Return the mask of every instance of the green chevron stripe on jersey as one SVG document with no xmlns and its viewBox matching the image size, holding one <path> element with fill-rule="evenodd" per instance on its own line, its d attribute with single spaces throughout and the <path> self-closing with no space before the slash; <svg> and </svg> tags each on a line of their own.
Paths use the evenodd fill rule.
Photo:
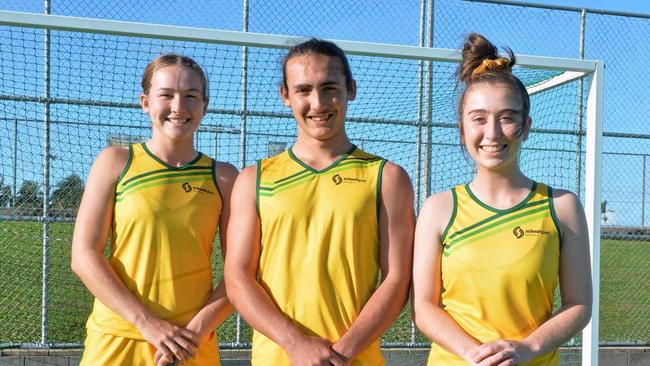
<svg viewBox="0 0 650 366">
<path fill-rule="evenodd" d="M 211 170 L 211 166 L 190 166 L 188 167 L 184 167 L 180 169 L 176 170 L 172 170 L 168 168 L 161 169 L 148 172 L 134 176 L 125 181 L 120 183 L 120 186 L 125 186 L 130 184 L 128 183 L 134 182 L 141 179 L 159 174 L 174 172 L 185 172 L 197 170 Z"/>
<path fill-rule="evenodd" d="M 514 211 L 507 211 L 509 212 L 498 213 L 485 219 L 454 233 L 448 236 L 450 237 L 445 240 L 452 240 L 456 237 L 464 234 L 470 231 L 477 229 L 486 224 L 493 221 L 506 216 L 512 213 Z M 534 202 L 530 202 L 520 208 L 520 210 L 527 209 L 536 206 L 544 204 L 548 204 L 548 199 L 543 199 Z"/>
<path fill-rule="evenodd" d="M 210 167 L 203 169 L 206 171 L 190 172 L 186 172 L 182 171 L 178 172 L 174 172 L 166 171 L 170 174 L 159 175 L 135 181 L 130 184 L 123 186 L 121 190 L 117 192 L 118 195 L 130 190 L 137 186 L 154 181 L 167 179 L 168 178 L 193 177 L 194 176 L 211 176 L 212 172 Z"/>
<path fill-rule="evenodd" d="M 444 256 L 448 256 L 459 249 L 467 245 L 478 241 L 499 233 L 502 231 L 504 226 L 509 226 L 516 227 L 535 220 L 550 216 L 549 208 L 548 204 L 536 210 L 529 212 L 524 215 L 517 215 L 512 218 L 519 218 L 519 220 L 503 220 L 503 221 L 486 227 L 482 230 L 457 240 L 453 243 L 449 245 L 445 245 L 443 252 Z M 530 215 L 533 213 L 538 213 L 534 215 Z"/>
<path fill-rule="evenodd" d="M 176 176 L 172 179 L 168 179 L 164 178 L 148 184 L 139 185 L 137 188 L 131 189 L 127 192 L 122 191 L 116 194 L 116 201 L 120 202 L 124 199 L 130 195 L 143 189 L 164 185 L 167 185 L 177 183 L 193 182 L 211 180 L 211 173 L 209 172 L 206 174 L 202 174 L 202 176 L 192 177 L 188 178 L 187 176 Z"/>
<path fill-rule="evenodd" d="M 319 172 L 307 170 L 302 171 L 274 182 L 260 182 L 259 191 L 260 189 L 260 195 L 269 197 L 286 190 L 306 183 L 313 180 L 320 174 L 326 174 L 323 172 Z M 372 166 L 381 163 L 382 159 L 378 158 L 371 159 L 353 159 L 345 160 L 325 172 L 328 174 L 336 173 L 352 169 L 356 167 L 365 166 Z M 292 179 L 287 178 L 296 177 Z"/>
</svg>

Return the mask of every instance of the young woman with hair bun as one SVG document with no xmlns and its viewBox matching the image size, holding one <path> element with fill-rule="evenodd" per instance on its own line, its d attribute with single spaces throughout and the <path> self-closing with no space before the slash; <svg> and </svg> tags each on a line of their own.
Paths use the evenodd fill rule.
<svg viewBox="0 0 650 366">
<path fill-rule="evenodd" d="M 462 146 L 472 159 L 476 169 L 473 181 L 433 195 L 426 200 L 419 215 L 416 229 L 413 277 L 413 304 L 416 325 L 432 342 L 428 365 L 559 365 L 558 348 L 583 328 L 589 322 L 592 297 L 587 225 L 580 201 L 573 193 L 531 180 L 522 172 L 518 160 L 522 145 L 527 138 L 531 129 L 530 99 L 525 86 L 511 71 L 517 59 L 508 48 L 505 57 L 499 55 L 496 47 L 480 34 L 473 33 L 466 38 L 462 51 L 463 59 L 457 74 L 463 87 L 458 106 L 458 124 Z M 561 306 L 553 312 L 553 296 L 559 283 L 561 291 Z"/>
</svg>

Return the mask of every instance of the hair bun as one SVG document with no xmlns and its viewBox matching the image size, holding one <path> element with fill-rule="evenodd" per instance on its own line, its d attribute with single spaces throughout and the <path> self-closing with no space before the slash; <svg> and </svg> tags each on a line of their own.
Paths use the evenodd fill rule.
<svg viewBox="0 0 650 366">
<path fill-rule="evenodd" d="M 510 59 L 504 58 L 498 58 L 496 59 L 484 59 L 473 71 L 471 77 L 472 79 L 476 78 L 480 74 L 484 72 L 490 72 L 490 71 L 494 72 L 502 70 L 511 70 Z"/>
<path fill-rule="evenodd" d="M 457 72 L 459 80 L 467 84 L 469 82 L 480 74 L 488 72 L 510 71 L 515 62 L 515 57 L 513 53 L 510 49 L 506 48 L 507 58 L 499 56 L 497 47 L 480 34 L 476 33 L 470 33 L 465 40 L 462 49 L 462 61 Z"/>
</svg>

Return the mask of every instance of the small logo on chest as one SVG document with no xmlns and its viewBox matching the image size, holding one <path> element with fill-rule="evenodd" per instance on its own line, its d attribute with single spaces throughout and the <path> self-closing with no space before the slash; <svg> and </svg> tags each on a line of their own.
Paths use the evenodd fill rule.
<svg viewBox="0 0 650 366">
<path fill-rule="evenodd" d="M 343 180 L 339 174 L 337 174 L 332 177 L 332 181 L 337 185 L 341 184 L 343 181 Z"/>
<path fill-rule="evenodd" d="M 189 193 L 193 191 L 206 194 L 213 194 L 213 192 L 198 186 L 192 186 L 189 182 L 186 182 L 182 183 L 182 188 L 184 192 Z"/>
<path fill-rule="evenodd" d="M 522 227 L 518 226 L 514 228 L 513 231 L 514 236 L 518 239 L 522 238 L 524 235 L 524 231 L 520 228 Z"/>
<path fill-rule="evenodd" d="M 354 177 L 341 177 L 341 175 L 337 174 L 331 178 L 335 185 L 338 185 L 342 183 L 363 183 L 367 182 L 367 179 L 358 178 Z"/>
<path fill-rule="evenodd" d="M 528 229 L 524 230 L 519 225 L 512 230 L 514 236 L 518 239 L 519 239 L 525 236 L 546 236 L 550 235 L 550 232 L 544 230 L 536 229 Z"/>
</svg>

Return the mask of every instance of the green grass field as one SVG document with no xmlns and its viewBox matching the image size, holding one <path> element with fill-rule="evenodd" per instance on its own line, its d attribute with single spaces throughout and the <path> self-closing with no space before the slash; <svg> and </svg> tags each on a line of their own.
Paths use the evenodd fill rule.
<svg viewBox="0 0 650 366">
<path fill-rule="evenodd" d="M 0 344 L 40 342 L 41 336 L 42 223 L 34 222 L 6 222 L 0 222 Z M 650 343 L 650 250 L 650 242 L 603 240 L 601 250 L 600 341 L 613 342 Z M 48 328 L 48 343 L 82 343 L 85 333 L 85 321 L 91 309 L 93 298 L 70 269 L 70 248 L 73 226 L 70 222 L 50 224 Z M 385 342 L 411 342 L 411 322 L 410 311 L 407 307 L 390 330 L 381 338 Z M 236 341 L 236 322 L 233 314 L 219 330 L 219 341 L 228 343 Z M 220 279 L 222 271 L 222 263 L 219 251 L 214 251 L 215 279 Z M 244 325 L 240 341 L 249 342 L 251 338 L 250 328 Z M 419 332 L 416 338 L 416 342 L 427 342 Z"/>
</svg>

